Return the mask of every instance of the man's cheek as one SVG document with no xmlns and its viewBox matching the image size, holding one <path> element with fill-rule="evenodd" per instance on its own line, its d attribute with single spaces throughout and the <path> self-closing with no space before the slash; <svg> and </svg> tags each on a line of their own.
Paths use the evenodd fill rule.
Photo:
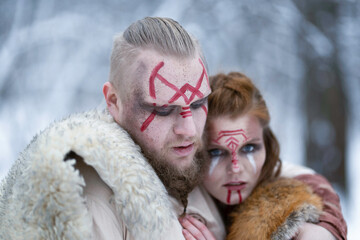
<svg viewBox="0 0 360 240">
<path fill-rule="evenodd" d="M 193 114 L 193 120 L 196 125 L 198 131 L 201 136 L 203 133 L 206 121 L 206 116 L 207 116 L 203 110 L 199 109 L 197 109 Z"/>
<path fill-rule="evenodd" d="M 164 138 L 166 138 L 167 132 L 168 134 L 171 130 L 169 126 L 168 127 L 168 123 L 164 118 L 156 117 L 155 117 L 148 126 L 145 131 L 141 131 L 140 135 L 145 139 L 147 139 L 147 141 L 151 141 L 152 143 L 159 144 L 163 144 Z M 143 124 L 140 123 L 142 127 Z"/>
<path fill-rule="evenodd" d="M 134 108 L 129 108 L 124 111 L 125 116 L 125 121 L 123 125 L 124 126 L 126 126 L 126 129 L 131 131 L 133 133 L 138 132 L 142 132 L 141 129 L 141 128 L 144 123 L 144 122 L 148 116 L 146 116 L 147 112 L 136 107 L 132 107 Z"/>
</svg>

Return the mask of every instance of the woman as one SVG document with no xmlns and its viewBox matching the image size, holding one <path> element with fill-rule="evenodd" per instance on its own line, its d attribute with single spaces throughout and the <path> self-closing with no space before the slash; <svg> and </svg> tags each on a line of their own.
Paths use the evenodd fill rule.
<svg viewBox="0 0 360 240">
<path fill-rule="evenodd" d="M 320 198 L 314 194 L 308 186 L 301 182 L 293 179 L 282 179 L 278 178 L 281 167 L 281 162 L 279 158 L 279 145 L 269 126 L 270 117 L 265 103 L 259 91 L 247 77 L 240 73 L 233 72 L 227 75 L 219 74 L 210 78 L 212 93 L 209 97 L 209 109 L 206 133 L 207 150 L 210 160 L 209 170 L 204 180 L 204 187 L 215 199 L 224 216 L 225 224 L 230 225 L 228 239 L 290 239 L 296 235 L 298 239 L 302 239 L 302 235 L 310 233 L 318 239 L 335 239 L 333 235 L 324 228 L 311 223 L 318 221 L 322 208 L 322 203 Z M 205 226 L 192 217 L 185 217 L 181 222 L 184 228 L 184 235 L 186 239 L 215 239 Z M 231 223 L 227 221 L 230 214 Z"/>
</svg>

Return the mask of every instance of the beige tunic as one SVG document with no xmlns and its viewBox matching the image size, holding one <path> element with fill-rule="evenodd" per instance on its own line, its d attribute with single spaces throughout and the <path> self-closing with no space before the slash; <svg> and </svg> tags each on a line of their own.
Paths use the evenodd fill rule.
<svg viewBox="0 0 360 240">
<path fill-rule="evenodd" d="M 79 169 L 85 180 L 86 186 L 84 189 L 84 193 L 86 200 L 86 204 L 92 218 L 93 240 L 117 240 L 122 239 L 130 240 L 134 239 L 123 222 L 116 213 L 114 202 L 112 201 L 113 193 L 111 189 L 103 182 L 95 170 L 82 162 L 79 162 L 76 167 Z M 196 217 L 206 224 L 210 231 L 215 235 L 216 239 L 225 239 L 225 229 L 217 209 L 212 199 L 204 189 L 197 187 L 189 196 L 188 213 L 193 216 Z M 182 227 L 179 222 L 174 222 L 171 229 L 164 232 L 162 239 L 167 239 L 180 240 L 184 239 L 182 232 Z M 174 198 L 170 198 L 175 210 L 180 215 L 183 210 L 182 206 Z"/>
</svg>

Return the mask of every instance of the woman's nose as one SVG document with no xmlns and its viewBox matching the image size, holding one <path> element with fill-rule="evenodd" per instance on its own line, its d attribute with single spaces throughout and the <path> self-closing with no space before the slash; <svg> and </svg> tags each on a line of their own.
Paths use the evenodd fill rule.
<svg viewBox="0 0 360 240">
<path fill-rule="evenodd" d="M 243 168 L 239 161 L 239 160 L 236 154 L 232 154 L 231 162 L 229 167 L 229 171 L 232 173 L 239 173 L 242 169 Z"/>
</svg>

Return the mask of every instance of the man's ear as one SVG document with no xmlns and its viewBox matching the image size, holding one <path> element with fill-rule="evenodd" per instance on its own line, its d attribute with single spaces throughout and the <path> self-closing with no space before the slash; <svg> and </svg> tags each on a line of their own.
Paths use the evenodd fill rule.
<svg viewBox="0 0 360 240">
<path fill-rule="evenodd" d="M 106 82 L 103 86 L 103 93 L 106 101 L 107 107 L 110 113 L 113 117 L 117 123 L 120 123 L 120 119 L 122 115 L 122 105 L 121 100 L 116 89 L 111 82 Z"/>
</svg>

